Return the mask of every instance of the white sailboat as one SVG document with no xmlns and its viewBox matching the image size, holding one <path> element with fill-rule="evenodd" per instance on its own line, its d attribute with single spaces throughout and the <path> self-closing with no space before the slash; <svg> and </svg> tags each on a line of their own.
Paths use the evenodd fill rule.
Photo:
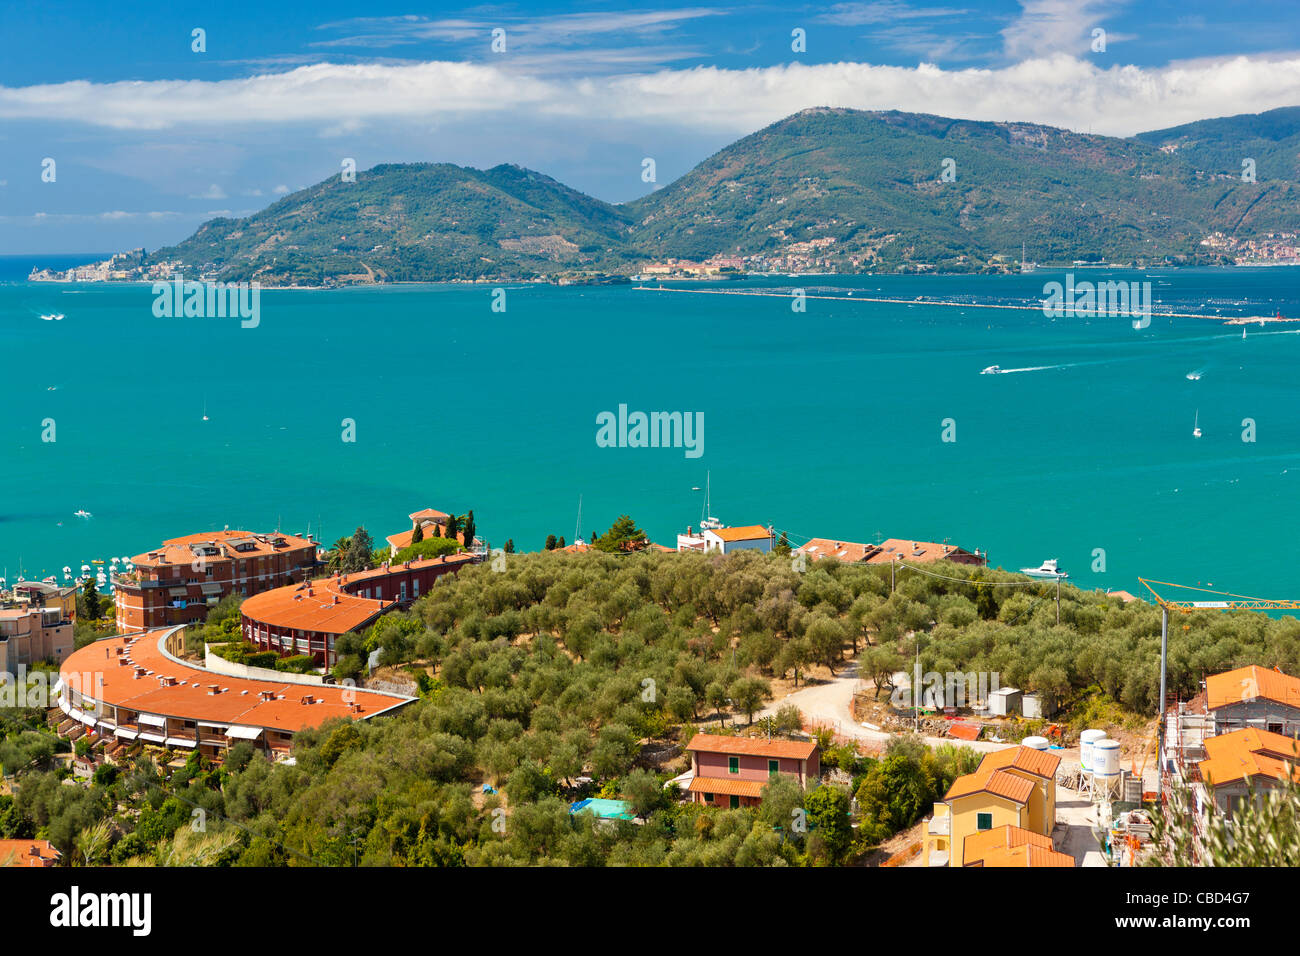
<svg viewBox="0 0 1300 956">
<path fill-rule="evenodd" d="M 701 516 L 700 525 L 701 531 L 708 530 L 717 530 L 724 527 L 723 523 L 709 513 L 711 510 L 711 472 L 706 472 L 706 494 Z"/>
<path fill-rule="evenodd" d="M 1194 424 L 1193 437 L 1198 438 L 1202 437 L 1202 431 L 1199 426 L 1199 409 L 1197 409 L 1194 420 Z"/>
</svg>

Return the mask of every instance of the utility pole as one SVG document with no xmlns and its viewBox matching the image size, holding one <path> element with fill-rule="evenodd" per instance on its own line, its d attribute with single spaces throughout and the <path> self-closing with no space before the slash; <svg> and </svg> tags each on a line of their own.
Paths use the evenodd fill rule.
<svg viewBox="0 0 1300 956">
<path fill-rule="evenodd" d="M 1061 584 L 1061 578 L 1059 573 L 1057 577 L 1056 598 L 1056 623 L 1059 627 L 1060 621 L 1060 606 Z"/>
<path fill-rule="evenodd" d="M 920 636 L 918 632 L 914 636 L 916 647 L 916 661 L 914 669 L 912 692 L 914 707 L 914 730 L 919 734 L 919 698 L 921 679 L 921 673 L 919 660 L 920 640 Z"/>
<path fill-rule="evenodd" d="M 1158 744 L 1157 791 L 1159 798 L 1163 800 L 1163 776 L 1165 764 L 1165 711 L 1167 676 L 1167 658 L 1169 611 L 1167 606 L 1162 605 L 1161 649 L 1160 666 L 1160 691 L 1157 722 Z"/>
</svg>

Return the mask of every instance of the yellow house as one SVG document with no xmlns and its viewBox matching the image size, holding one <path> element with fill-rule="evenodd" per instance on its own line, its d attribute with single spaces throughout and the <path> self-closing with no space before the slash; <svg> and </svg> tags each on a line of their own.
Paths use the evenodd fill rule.
<svg viewBox="0 0 1300 956">
<path fill-rule="evenodd" d="M 1020 746 L 986 754 L 976 771 L 956 779 L 943 800 L 934 804 L 934 812 L 927 826 L 926 840 L 927 864 L 931 866 L 964 866 L 965 837 L 1005 826 L 1011 826 L 1049 837 L 1055 822 L 1055 774 L 1061 758 L 1049 753 Z"/>
</svg>

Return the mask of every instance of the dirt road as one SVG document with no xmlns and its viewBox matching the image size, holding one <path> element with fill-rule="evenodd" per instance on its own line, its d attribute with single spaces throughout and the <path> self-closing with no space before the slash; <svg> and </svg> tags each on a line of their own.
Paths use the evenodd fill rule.
<svg viewBox="0 0 1300 956">
<path fill-rule="evenodd" d="M 798 707 L 809 722 L 832 727 L 841 736 L 879 743 L 888 742 L 895 735 L 865 727 L 854 719 L 851 711 L 853 694 L 862 684 L 857 674 L 857 664 L 850 664 L 834 679 L 804 687 L 769 705 L 756 715 L 760 717 L 773 714 L 782 706 L 793 704 Z M 1013 744 L 987 741 L 968 742 L 948 737 L 924 737 L 925 742 L 931 746 L 947 743 L 971 748 L 980 752 L 989 752 L 1003 749 Z"/>
</svg>

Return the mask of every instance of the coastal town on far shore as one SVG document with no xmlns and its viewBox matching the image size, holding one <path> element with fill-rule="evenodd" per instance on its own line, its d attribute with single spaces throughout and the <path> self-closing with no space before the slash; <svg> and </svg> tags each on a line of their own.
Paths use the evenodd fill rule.
<svg viewBox="0 0 1300 956">
<path fill-rule="evenodd" d="M 644 262 L 624 274 L 565 272 L 539 279 L 563 285 L 596 280 L 644 281 L 649 280 L 723 280 L 755 275 L 819 275 L 867 273 L 880 266 L 872 259 L 853 255 L 847 260 L 834 254 L 834 236 L 788 243 L 776 252 L 749 255 L 718 254 L 700 261 L 674 258 Z M 61 270 L 35 267 L 27 278 L 34 282 L 84 283 L 169 281 L 186 275 L 186 264 L 180 260 L 151 261 L 142 247 L 98 261 Z M 1236 266 L 1300 265 L 1300 233 L 1280 232 L 1247 239 L 1215 232 L 1201 240 L 1200 246 Z M 981 265 L 981 271 L 1007 274 L 1029 272 L 1044 266 L 1015 255 L 996 255 Z M 1063 267 L 1155 268 L 1163 264 L 1153 259 L 1124 263 L 1078 260 L 1058 264 Z M 899 267 L 899 273 L 935 273 L 935 265 L 916 261 Z M 209 267 L 187 277 L 201 281 L 218 281 L 219 273 Z M 380 282 L 372 273 L 362 271 L 354 280 L 363 284 Z"/>
</svg>

